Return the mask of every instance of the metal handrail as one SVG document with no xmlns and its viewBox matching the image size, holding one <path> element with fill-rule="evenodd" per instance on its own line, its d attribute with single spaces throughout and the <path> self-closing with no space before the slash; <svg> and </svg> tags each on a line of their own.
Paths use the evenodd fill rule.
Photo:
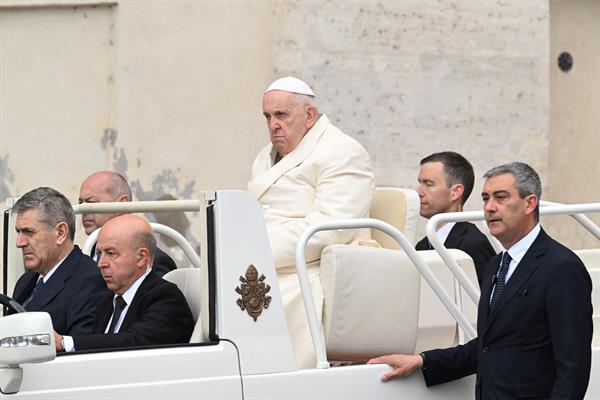
<svg viewBox="0 0 600 400">
<path fill-rule="evenodd" d="M 596 224 L 588 217 L 584 214 L 580 213 L 572 214 L 569 215 L 578 222 L 600 241 L 600 227 Z M 544 208 L 548 206 L 562 206 L 567 204 L 546 201 L 540 201 L 540 206 Z M 594 204 L 593 202 L 589 204 Z"/>
<path fill-rule="evenodd" d="M 457 264 L 439 238 L 436 232 L 436 227 L 443 223 L 454 222 L 479 221 L 484 220 L 484 211 L 470 211 L 468 212 L 458 212 L 437 214 L 430 218 L 427 224 L 426 231 L 427 236 L 432 246 L 439 254 L 442 259 L 471 298 L 476 305 L 479 301 L 480 292 L 471 281 L 463 270 Z M 540 203 L 540 215 L 555 215 L 566 214 L 570 215 L 596 237 L 600 240 L 600 228 L 590 219 L 582 213 L 589 212 L 600 212 L 600 203 L 585 203 L 568 205 L 549 202 L 544 201 Z"/>
<path fill-rule="evenodd" d="M 304 254 L 306 245 L 309 239 L 317 232 L 327 230 L 350 229 L 368 228 L 380 230 L 395 239 L 440 299 L 446 308 L 459 324 L 462 329 L 472 338 L 476 337 L 476 332 L 467 319 L 459 309 L 442 285 L 405 236 L 397 229 L 385 222 L 369 218 L 352 219 L 318 222 L 309 226 L 301 235 L 296 245 L 296 267 L 303 298 L 306 313 L 317 360 L 316 368 L 329 368 L 330 364 L 327 359 L 324 341 L 320 334 L 320 327 L 309 281 Z"/>
<path fill-rule="evenodd" d="M 160 234 L 164 235 L 175 241 L 181 248 L 194 267 L 200 268 L 201 264 L 201 259 L 194 250 L 191 245 L 183 235 L 175 230 L 165 225 L 157 223 L 149 223 L 154 232 Z M 86 254 L 90 255 L 91 250 L 96 242 L 98 234 L 101 228 L 98 228 L 89 235 L 84 244 L 82 251 Z"/>
<path fill-rule="evenodd" d="M 127 213 L 156 212 L 169 212 L 180 211 L 182 212 L 199 211 L 201 206 L 201 200 L 166 200 L 162 201 L 142 201 L 128 202 L 84 203 L 72 206 L 76 214 L 85 213 L 93 213 L 97 214 L 108 213 L 118 213 L 116 212 Z"/>
</svg>

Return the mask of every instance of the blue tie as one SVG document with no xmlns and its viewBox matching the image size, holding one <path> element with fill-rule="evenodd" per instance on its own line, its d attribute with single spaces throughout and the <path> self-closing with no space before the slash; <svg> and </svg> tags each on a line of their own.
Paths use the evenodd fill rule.
<svg viewBox="0 0 600 400">
<path fill-rule="evenodd" d="M 491 312 L 501 296 L 505 285 L 505 280 L 511 260 L 511 258 L 507 251 L 505 251 L 502 256 L 500 268 L 497 274 L 496 281 L 492 297 L 490 301 L 489 308 L 489 312 Z"/>
<path fill-rule="evenodd" d="M 29 297 L 23 304 L 23 306 L 27 305 L 35 296 L 39 291 L 44 284 L 44 282 L 43 278 L 40 277 L 37 281 L 35 286 L 32 291 L 31 295 Z"/>
</svg>

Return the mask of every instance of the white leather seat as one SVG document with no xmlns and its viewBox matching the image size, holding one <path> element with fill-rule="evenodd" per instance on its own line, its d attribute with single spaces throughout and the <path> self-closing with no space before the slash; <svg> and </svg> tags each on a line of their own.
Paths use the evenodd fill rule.
<svg viewBox="0 0 600 400">
<path fill-rule="evenodd" d="M 419 307 L 420 283 L 419 274 L 404 252 L 395 250 L 347 245 L 329 245 L 323 251 L 321 261 L 321 282 L 325 298 L 323 316 L 323 323 L 328 359 L 338 361 L 365 361 L 372 357 L 383 354 L 402 352 L 411 354 L 415 348 Z"/>
<path fill-rule="evenodd" d="M 417 192 L 409 189 L 389 187 L 377 187 L 374 192 L 373 199 L 370 211 L 370 217 L 381 220 L 388 223 L 401 231 L 412 244 L 416 244 L 419 217 L 420 201 Z M 371 232 L 372 238 L 376 240 L 383 248 L 394 249 L 401 249 L 396 241 L 381 231 L 373 229 Z"/>
<path fill-rule="evenodd" d="M 169 272 L 163 276 L 164 279 L 177 285 L 185 297 L 192 313 L 195 322 L 195 326 L 191 337 L 190 342 L 202 342 L 204 339 L 202 334 L 200 313 L 201 307 L 201 272 L 199 268 L 180 268 Z"/>
</svg>

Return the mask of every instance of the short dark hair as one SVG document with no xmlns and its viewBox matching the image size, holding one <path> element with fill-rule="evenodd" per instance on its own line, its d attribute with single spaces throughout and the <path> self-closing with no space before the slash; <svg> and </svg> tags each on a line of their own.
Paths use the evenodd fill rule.
<svg viewBox="0 0 600 400">
<path fill-rule="evenodd" d="M 75 234 L 75 216 L 72 205 L 64 195 L 54 189 L 47 187 L 39 187 L 28 192 L 18 199 L 12 208 L 12 213 L 20 214 L 31 209 L 37 209 L 41 212 L 42 218 L 42 223 L 50 230 L 55 228 L 58 223 L 63 222 L 67 224 L 69 232 L 69 239 L 73 243 Z"/>
<path fill-rule="evenodd" d="M 442 162 L 444 169 L 444 171 L 448 178 L 448 186 L 458 183 L 462 184 L 464 189 L 463 194 L 461 197 L 461 204 L 464 204 L 472 192 L 474 185 L 474 171 L 472 166 L 467 159 L 460 154 L 452 151 L 445 151 L 443 152 L 434 153 L 424 158 L 420 161 L 420 165 L 435 162 Z"/>
<path fill-rule="evenodd" d="M 534 194 L 540 199 L 542 192 L 541 181 L 538 174 L 532 167 L 525 163 L 521 162 L 511 162 L 489 169 L 483 176 L 483 178 L 488 179 L 495 176 L 506 174 L 510 174 L 514 176 L 515 182 L 515 188 L 518 190 L 520 198 L 524 198 L 529 195 Z M 536 221 L 539 221 L 539 201 L 534 214 Z"/>
</svg>

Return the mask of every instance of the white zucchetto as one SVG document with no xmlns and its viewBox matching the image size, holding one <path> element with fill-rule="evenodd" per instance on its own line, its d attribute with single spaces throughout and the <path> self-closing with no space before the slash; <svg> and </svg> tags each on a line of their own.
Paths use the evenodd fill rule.
<svg viewBox="0 0 600 400">
<path fill-rule="evenodd" d="M 289 76 L 280 78 L 271 83 L 264 93 L 275 90 L 279 90 L 283 91 L 315 97 L 315 95 L 311 88 L 303 81 L 299 79 L 294 77 Z"/>
</svg>

